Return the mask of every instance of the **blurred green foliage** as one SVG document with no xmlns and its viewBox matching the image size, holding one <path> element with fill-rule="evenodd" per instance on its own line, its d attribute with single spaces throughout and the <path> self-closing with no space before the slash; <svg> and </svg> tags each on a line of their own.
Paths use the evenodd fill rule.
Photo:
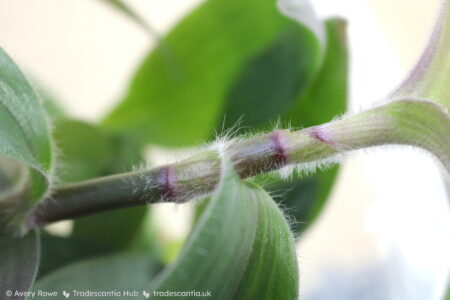
<svg viewBox="0 0 450 300">
<path fill-rule="evenodd" d="M 44 106 L 53 121 L 53 136 L 58 153 L 55 171 L 59 185 L 127 171 L 144 160 L 143 155 L 148 145 L 177 148 L 197 145 L 215 139 L 215 133 L 232 131 L 239 122 L 236 133 L 245 134 L 271 129 L 277 124 L 307 127 L 328 121 L 345 111 L 347 96 L 347 52 L 345 38 L 345 22 L 339 19 L 318 21 L 306 5 L 303 17 L 294 18 L 285 16 L 277 9 L 275 0 L 209 0 L 201 4 L 175 26 L 144 59 L 132 79 L 125 97 L 99 125 L 71 119 L 53 100 L 44 95 Z M 42 265 L 36 289 L 70 290 L 74 285 L 79 289 L 96 289 L 139 288 L 181 290 L 213 290 L 214 299 L 295 299 L 298 292 L 298 274 L 293 237 L 283 215 L 271 197 L 258 185 L 238 178 L 228 164 L 220 187 L 198 210 L 195 225 L 179 257 L 149 285 L 161 268 L 164 255 L 160 243 L 153 231 L 147 229 L 149 216 L 146 209 L 139 207 L 107 212 L 77 219 L 70 237 L 58 237 L 45 232 L 42 236 Z M 296 234 L 301 233 L 317 216 L 325 204 L 337 173 L 337 167 L 303 179 L 295 173 L 292 182 L 282 182 L 278 176 L 266 176 L 264 180 L 269 190 L 282 192 L 283 196 L 275 199 L 284 206 Z M 151 31 L 140 16 L 119 0 L 105 2 L 111 4 L 133 20 Z M 316 23 L 304 22 L 305 15 Z M 317 36 L 322 30 L 326 36 Z"/>
</svg>

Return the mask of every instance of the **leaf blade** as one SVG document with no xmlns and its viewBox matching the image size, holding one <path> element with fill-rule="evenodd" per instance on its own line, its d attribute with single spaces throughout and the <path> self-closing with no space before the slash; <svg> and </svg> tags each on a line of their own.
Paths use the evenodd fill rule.
<svg viewBox="0 0 450 300">
<path fill-rule="evenodd" d="M 348 57 L 346 37 L 346 22 L 338 18 L 332 18 L 325 21 L 326 33 L 326 45 L 323 62 L 315 77 L 299 96 L 294 106 L 283 116 L 282 120 L 289 120 L 292 126 L 300 128 L 312 126 L 328 122 L 346 111 L 347 102 L 348 68 Z M 294 221 L 293 229 L 298 236 L 312 224 L 326 203 L 338 173 L 339 167 L 333 167 L 328 169 L 318 170 L 312 175 L 307 178 L 296 178 L 291 182 L 287 183 L 283 182 L 276 183 L 270 188 L 275 191 L 282 190 L 287 193 L 279 200 L 287 207 L 287 212 Z"/>
<path fill-rule="evenodd" d="M 132 291 L 140 288 L 149 282 L 154 275 L 160 270 L 160 265 L 148 258 L 147 255 L 140 253 L 128 253 L 124 254 L 119 254 L 92 259 L 88 259 L 76 262 L 68 266 L 49 274 L 38 281 L 33 288 L 33 290 L 54 291 L 62 298 L 62 292 L 67 291 L 72 292 L 73 290 L 86 291 L 122 291 L 127 290 Z M 110 299 L 123 299 L 123 295 L 111 295 Z M 46 299 L 48 298 L 39 296 L 34 299 Z"/>
<path fill-rule="evenodd" d="M 218 121 L 216 128 L 226 130 L 238 124 L 242 129 L 247 128 L 263 127 L 275 122 L 298 101 L 298 95 L 303 92 L 308 85 L 320 66 L 321 52 L 317 38 L 305 27 L 293 24 L 279 33 L 271 43 L 259 53 L 251 58 L 243 67 L 240 74 L 236 77 L 227 95 L 222 114 Z"/>
<path fill-rule="evenodd" d="M 21 177 L 28 177 L 9 190 L 0 194 L 0 233 L 16 233 L 21 230 L 25 217 L 26 212 L 34 206 L 46 193 L 49 187 L 52 170 L 52 146 L 45 112 L 38 98 L 25 77 L 16 65 L 1 47 L 0 49 L 0 154 L 14 160 L 18 165 L 22 166 L 28 170 L 28 174 Z"/>
<path fill-rule="evenodd" d="M 171 146 L 184 146 L 198 143 L 210 138 L 218 121 L 222 117 L 220 113 L 231 84 L 240 71 L 242 65 L 272 41 L 280 31 L 294 24 L 299 26 L 296 22 L 278 12 L 274 0 L 266 1 L 249 0 L 243 1 L 232 0 L 222 1 L 207 1 L 195 10 L 172 30 L 164 40 L 164 47 L 170 51 L 171 59 L 164 55 L 164 49 L 160 46 L 149 55 L 136 74 L 130 86 L 130 90 L 122 103 L 106 118 L 104 125 L 111 130 L 125 131 L 136 135 L 141 142 L 149 142 Z M 244 23 L 247 30 L 241 30 Z"/>
<path fill-rule="evenodd" d="M 96 126 L 85 122 L 67 119 L 55 121 L 53 135 L 61 153 L 56 169 L 56 173 L 62 182 L 73 182 L 80 181 L 121 172 L 138 164 L 143 160 L 139 149 L 133 141 L 125 136 L 109 135 Z M 75 220 L 72 234 L 72 238 L 82 243 L 88 242 L 100 249 L 115 251 L 126 248 L 137 235 L 147 213 L 146 208 L 135 207 L 115 211 L 105 212 Z"/>
<path fill-rule="evenodd" d="M 190 290 L 205 291 L 210 290 L 214 299 L 244 299 L 293 299 L 297 297 L 298 289 L 298 273 L 293 238 L 281 212 L 271 198 L 260 188 L 254 184 L 240 180 L 232 168 L 231 163 L 227 162 L 218 191 L 213 196 L 178 258 L 152 285 L 153 291 L 186 291 Z M 268 274 L 267 270 L 272 268 L 278 271 Z M 256 287 L 260 288 L 260 293 L 256 293 Z M 269 282 L 265 281 L 269 277 Z"/>
<path fill-rule="evenodd" d="M 318 40 L 322 39 L 323 49 L 317 49 L 308 52 L 303 49 L 309 43 L 305 42 L 306 35 L 288 35 L 286 40 L 280 39 L 254 60 L 244 70 L 253 69 L 257 72 L 248 72 L 237 81 L 236 88 L 231 91 L 229 104 L 225 109 L 226 118 L 222 125 L 225 132 L 232 130 L 238 122 L 240 132 L 251 131 L 254 127 L 265 128 L 272 127 L 276 120 L 282 124 L 289 124 L 297 128 L 308 127 L 327 122 L 346 111 L 347 98 L 348 60 L 346 37 L 346 22 L 338 17 L 326 20 L 324 27 L 324 37 L 315 36 Z M 269 189 L 276 192 L 283 191 L 284 196 L 276 200 L 282 203 L 290 217 L 294 222 L 293 228 L 297 235 L 301 234 L 314 220 L 325 205 L 337 174 L 337 166 L 326 170 L 320 170 L 306 178 L 295 178 L 292 182 L 286 183 L 277 178 L 271 178 L 267 181 L 267 176 L 262 176 Z M 301 66 L 303 58 L 317 61 L 307 67 Z M 269 62 L 276 61 L 280 69 L 270 68 Z M 276 96 L 289 95 L 283 102 L 278 98 L 273 98 L 271 92 Z M 297 67 L 303 68 L 303 72 L 296 73 Z M 263 81 L 265 84 L 254 84 L 255 81 Z M 297 10 L 296 15 L 301 14 L 302 10 Z M 295 37 L 302 37 L 300 41 L 296 41 Z M 301 75 L 308 78 L 296 78 Z M 289 8 L 289 0 L 285 4 Z M 272 57 L 279 55 L 281 59 Z M 247 116 L 240 120 L 242 115 Z M 268 105 L 268 109 L 263 108 Z"/>
<path fill-rule="evenodd" d="M 298 279 L 297 261 L 292 233 L 290 231 L 284 216 L 275 203 L 265 191 L 260 187 L 254 185 L 254 188 L 258 190 L 265 198 L 264 204 L 259 207 L 259 214 L 267 220 L 264 227 L 260 226 L 258 230 L 255 243 L 253 247 L 255 253 L 251 257 L 245 273 L 234 299 L 298 299 Z M 279 240 L 290 241 L 292 243 L 280 243 Z M 263 250 L 256 251 L 259 248 Z"/>
<path fill-rule="evenodd" d="M 40 249 L 39 235 L 34 231 L 22 238 L 4 237 L 0 238 L 0 293 L 1 297 L 5 296 L 7 291 L 16 292 L 27 292 L 31 287 L 36 276 L 39 263 Z M 24 299 L 26 296 L 17 296 L 13 299 Z"/>
</svg>

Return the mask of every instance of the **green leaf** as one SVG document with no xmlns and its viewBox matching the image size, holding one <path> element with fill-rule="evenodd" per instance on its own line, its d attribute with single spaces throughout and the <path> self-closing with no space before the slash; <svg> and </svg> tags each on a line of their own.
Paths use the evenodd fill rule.
<svg viewBox="0 0 450 300">
<path fill-rule="evenodd" d="M 143 207 L 133 207 L 105 212 L 91 216 L 87 216 L 74 221 L 73 236 L 82 240 L 87 241 L 99 247 L 114 251 L 126 248 L 136 241 L 140 237 L 144 221 L 149 212 L 149 208 Z M 112 158 L 104 170 L 104 175 L 113 174 L 129 170 L 131 166 L 137 165 L 143 161 L 142 156 L 136 143 L 132 140 L 123 136 L 113 136 L 109 138 L 113 146 L 113 153 Z M 147 235 L 145 239 L 151 239 L 150 247 L 154 245 L 153 235 Z"/>
<path fill-rule="evenodd" d="M 222 121 L 222 110 L 230 96 L 229 92 L 239 76 L 247 77 L 245 67 L 267 51 L 283 52 L 276 43 L 286 44 L 289 36 L 306 36 L 305 27 L 293 20 L 283 16 L 277 9 L 275 0 L 215 0 L 205 2 L 179 23 L 164 40 L 165 49 L 170 50 L 170 57 L 165 55 L 162 46 L 157 47 L 145 60 L 132 80 L 129 91 L 124 100 L 105 121 L 103 125 L 112 130 L 121 131 L 136 135 L 141 143 L 149 142 L 173 146 L 180 146 L 198 143 L 210 138 L 217 123 Z M 283 101 L 296 88 L 294 83 L 284 91 Z M 296 49 L 300 46 L 294 42 L 292 48 Z M 298 69 L 293 71 L 297 74 L 304 69 Z M 313 46 L 309 45 L 304 48 L 311 50 Z M 285 76 L 289 76 L 291 71 L 287 70 Z M 313 63 L 305 59 L 304 64 Z M 262 68 L 266 71 L 271 65 Z M 277 59 L 284 61 L 283 57 Z"/>
<path fill-rule="evenodd" d="M 145 251 L 145 256 L 153 261 L 161 261 L 160 249 L 156 249 L 153 231 L 149 230 L 145 231 L 137 231 L 136 228 L 128 228 L 133 237 L 139 234 L 146 235 L 136 242 L 142 243 L 146 242 L 150 245 L 129 245 L 129 241 L 124 241 L 122 235 L 127 231 L 124 229 L 118 229 L 116 235 L 122 244 L 112 242 L 114 238 L 110 235 L 101 239 L 100 234 L 104 233 L 94 228 L 106 224 L 107 228 L 111 223 L 102 223 L 102 218 L 96 219 L 91 219 L 92 222 L 97 221 L 91 228 L 100 240 L 96 242 L 95 236 L 87 237 L 79 232 L 68 237 L 59 237 L 43 232 L 41 236 L 41 258 L 37 281 L 51 273 L 65 267 L 70 264 L 91 258 L 103 256 L 107 254 L 112 254 L 125 247 L 128 246 L 127 250 L 138 251 Z M 122 217 L 132 217 L 129 213 Z M 127 223 L 121 220 L 117 223 L 122 224 Z M 128 220 L 134 223 L 133 219 Z M 111 221 L 106 218 L 106 222 Z"/>
<path fill-rule="evenodd" d="M 61 153 L 59 160 L 58 168 L 56 173 L 62 181 L 69 182 L 79 181 L 120 172 L 125 170 L 141 162 L 142 158 L 137 144 L 130 138 L 116 135 L 110 136 L 95 126 L 84 122 L 71 120 L 55 121 L 54 137 Z M 127 247 L 137 235 L 147 211 L 144 207 L 134 207 L 115 211 L 105 212 L 99 214 L 78 219 L 74 224 L 73 237 L 81 242 L 90 242 L 98 248 L 113 251 Z"/>
<path fill-rule="evenodd" d="M 110 174 L 122 173 L 131 169 L 141 164 L 145 161 L 140 147 L 138 142 L 130 136 L 117 134 L 109 135 L 109 137 L 112 144 L 113 152 L 113 163 L 109 164 L 105 173 Z"/>
<path fill-rule="evenodd" d="M 41 234 L 41 256 L 37 280 L 60 268 L 73 262 L 107 253 L 109 249 L 102 248 L 97 245 L 92 244 L 90 241 L 85 241 L 72 236 L 68 237 L 62 237 L 54 236 L 44 231 Z"/>
<path fill-rule="evenodd" d="M 46 95 L 43 99 L 43 105 L 48 115 L 50 116 L 51 120 L 61 120 L 67 118 L 63 110 L 59 105 L 59 104 L 52 99 L 47 96 Z M 43 95 L 42 91 L 39 95 Z"/>
<path fill-rule="evenodd" d="M 0 298 L 3 299 L 8 291 L 13 292 L 12 297 L 5 297 L 12 299 L 26 299 L 23 293 L 29 291 L 35 279 L 39 263 L 40 245 L 38 233 L 33 231 L 24 237 L 20 238 L 8 237 L 4 237 L 0 238 Z"/>
<path fill-rule="evenodd" d="M 245 116 L 240 122 L 241 132 L 250 131 L 256 126 L 262 128 L 270 127 L 277 119 L 284 124 L 290 124 L 295 127 L 307 127 L 330 121 L 334 117 L 345 112 L 347 100 L 348 60 L 345 32 L 345 22 L 340 19 L 331 19 L 326 21 L 326 47 L 322 49 L 308 49 L 307 46 L 315 45 L 305 37 L 295 39 L 287 32 L 281 34 L 277 42 L 248 65 L 243 77 L 238 81 L 236 88 L 232 90 L 229 105 L 225 111 L 226 118 L 224 124 L 224 129 L 228 130 L 234 126 L 241 116 Z M 281 192 L 284 196 L 276 199 L 286 208 L 286 212 L 294 222 L 293 229 L 298 235 L 308 227 L 316 218 L 325 204 L 334 182 L 338 168 L 334 167 L 327 170 L 319 170 L 308 178 L 304 179 L 296 178 L 291 182 L 285 182 L 278 179 L 271 179 L 269 189 L 277 193 Z M 315 64 L 303 62 L 304 60 L 319 59 L 322 55 L 323 59 Z M 297 32 L 307 34 L 302 30 Z"/>
<path fill-rule="evenodd" d="M 14 160 L 5 156 L 0 155 L 0 195 L 1 195 L 11 190 L 20 180 L 23 175 L 23 168 Z"/>
<path fill-rule="evenodd" d="M 238 123 L 241 128 L 251 128 L 265 126 L 275 123 L 282 113 L 286 112 L 297 100 L 299 94 L 309 82 L 317 70 L 320 58 L 320 51 L 318 41 L 307 28 L 292 24 L 281 32 L 260 54 L 256 55 L 245 65 L 229 91 L 225 104 L 223 115 L 219 120 L 218 129 L 222 126 L 226 129 L 231 128 Z"/>
<path fill-rule="evenodd" d="M 84 122 L 71 120 L 63 120 L 55 122 L 53 136 L 61 154 L 58 158 L 56 173 L 62 182 L 72 182 L 84 180 L 104 175 L 106 171 L 114 161 L 114 154 L 112 142 L 106 135 L 94 126 Z"/>
<path fill-rule="evenodd" d="M 65 299 L 61 296 L 63 291 L 70 292 L 72 297 L 76 298 L 72 290 L 97 292 L 100 291 L 115 291 L 119 292 L 138 290 L 141 297 L 142 289 L 154 276 L 160 270 L 161 266 L 153 261 L 145 255 L 128 253 L 94 259 L 89 259 L 72 264 L 45 277 L 38 281 L 33 288 L 33 291 L 51 291 L 58 292 L 58 299 Z M 111 297 L 99 297 L 99 299 L 123 299 L 129 297 L 111 295 Z M 32 299 L 47 299 L 49 298 L 36 296 Z M 93 296 L 88 298 L 98 298 Z"/>
<path fill-rule="evenodd" d="M 104 248 L 107 252 L 119 250 L 129 247 L 139 236 L 142 228 L 145 217 L 148 211 L 146 207 L 134 207 L 123 209 L 110 211 L 101 213 L 91 216 L 84 217 L 76 220 L 74 224 L 73 236 L 81 240 L 90 242 L 93 246 Z"/>
<path fill-rule="evenodd" d="M 293 107 L 283 116 L 283 120 L 289 120 L 293 127 L 309 127 L 331 121 L 336 116 L 345 112 L 347 104 L 348 66 L 348 57 L 346 39 L 346 24 L 344 20 L 340 19 L 330 19 L 326 21 L 327 37 L 327 45 L 325 51 L 325 57 L 319 71 L 308 87 L 299 94 L 298 99 Z"/>
<path fill-rule="evenodd" d="M 412 71 L 406 79 L 395 92 L 390 95 L 390 99 L 402 99 L 413 98 L 423 100 L 427 100 L 435 102 L 441 105 L 448 110 L 450 109 L 450 91 L 449 87 L 450 69 L 450 57 L 449 53 L 450 45 L 450 2 L 447 0 L 443 0 L 441 12 L 433 33 L 428 45 L 422 56 Z"/>
<path fill-rule="evenodd" d="M 230 163 L 226 162 L 219 188 L 212 197 L 208 205 L 189 238 L 176 261 L 164 271 L 152 286 L 152 291 L 211 291 L 213 299 L 296 299 L 298 292 L 298 273 L 295 249 L 292 235 L 282 213 L 274 202 L 265 191 L 255 184 L 243 181 L 237 176 Z M 154 299 L 160 299 L 157 295 Z"/>
<path fill-rule="evenodd" d="M 331 121 L 335 117 L 345 112 L 347 103 L 348 67 L 348 58 L 345 31 L 346 23 L 341 19 L 331 19 L 326 21 L 327 35 L 327 45 L 323 64 L 313 81 L 309 85 L 300 95 L 294 106 L 285 114 L 281 120 L 289 122 L 295 127 L 308 127 Z M 284 195 L 279 200 L 283 205 L 295 224 L 293 228 L 297 235 L 301 234 L 316 218 L 326 203 L 338 172 L 338 166 L 324 170 L 318 170 L 308 178 L 303 179 L 295 178 L 291 183 L 281 182 L 270 187 L 275 191 L 282 191 Z"/>
<path fill-rule="evenodd" d="M 28 79 L 32 86 L 39 99 L 42 101 L 42 105 L 47 113 L 48 116 L 51 121 L 67 119 L 67 115 L 55 96 L 45 85 L 36 78 L 31 75 L 27 74 L 28 75 Z"/>
<path fill-rule="evenodd" d="M 0 47 L 0 154 L 12 159 L 26 170 L 22 180 L 10 190 L 0 194 L 0 234 L 7 232 L 17 232 L 23 224 L 26 212 L 34 206 L 46 193 L 50 184 L 50 179 L 52 171 L 52 147 L 45 112 L 39 100 L 25 77 L 7 54 Z"/>
<path fill-rule="evenodd" d="M 225 111 L 227 117 L 224 130 L 231 129 L 240 116 L 239 111 L 246 116 L 241 122 L 243 131 L 253 126 L 270 127 L 270 112 L 283 113 L 280 122 L 286 124 L 290 123 L 293 127 L 308 127 L 327 122 L 336 116 L 345 112 L 347 100 L 348 59 L 345 35 L 345 22 L 340 19 L 331 19 L 326 21 L 326 45 L 321 63 L 316 71 L 313 65 L 309 66 L 312 78 L 307 81 L 292 76 L 300 76 L 301 72 L 297 74 L 292 70 L 298 70 L 302 63 L 301 57 L 308 52 L 301 47 L 296 47 L 292 45 L 309 45 L 304 39 L 298 40 L 286 37 L 285 42 L 276 44 L 280 53 L 293 52 L 289 55 L 279 55 L 287 60 L 282 63 L 278 62 L 283 67 L 278 70 L 268 68 L 264 70 L 270 63 L 271 59 L 275 61 L 278 53 L 268 51 L 269 55 L 263 55 L 250 66 L 259 72 L 249 72 L 243 81 L 240 89 L 233 90 L 232 98 L 240 100 L 232 104 L 239 109 L 230 108 Z M 271 179 L 269 189 L 277 193 L 281 192 L 284 196 L 276 199 L 286 208 L 286 212 L 294 222 L 293 229 L 298 235 L 310 225 L 318 215 L 325 204 L 337 173 L 337 166 L 327 170 L 320 170 L 306 179 L 294 178 L 292 182 L 285 182 L 278 179 Z M 290 108 L 283 107 L 283 102 L 270 97 L 272 89 L 274 97 L 283 95 L 283 88 L 294 87 L 290 91 Z M 258 96 L 260 104 L 255 98 L 251 106 L 245 107 L 245 99 L 252 99 L 252 94 Z M 257 81 L 266 76 L 267 82 L 261 85 L 251 84 L 252 80 Z M 273 82 L 280 80 L 277 84 L 270 84 L 273 76 Z M 309 57 L 315 57 L 311 51 Z M 259 94 L 261 89 L 263 93 Z"/>
<path fill-rule="evenodd" d="M 267 189 L 275 194 L 280 193 L 283 195 L 275 200 L 285 208 L 285 214 L 287 214 L 292 222 L 291 228 L 298 236 L 310 226 L 319 215 L 326 203 L 338 172 L 338 166 L 325 170 L 318 170 L 315 174 L 305 178 L 294 178 L 291 182 L 279 181 L 268 186 Z"/>
<path fill-rule="evenodd" d="M 221 117 L 218 121 L 217 130 L 228 130 L 238 124 L 241 132 L 248 128 L 258 127 L 266 129 L 279 121 L 286 123 L 291 122 L 290 118 L 281 119 L 282 115 L 298 102 L 299 95 L 303 94 L 320 69 L 324 57 L 326 41 L 325 27 L 323 23 L 317 19 L 307 0 L 300 3 L 290 0 L 280 0 L 278 4 L 279 10 L 300 24 L 293 23 L 281 31 L 270 44 L 247 62 L 234 82 L 228 94 Z"/>
</svg>

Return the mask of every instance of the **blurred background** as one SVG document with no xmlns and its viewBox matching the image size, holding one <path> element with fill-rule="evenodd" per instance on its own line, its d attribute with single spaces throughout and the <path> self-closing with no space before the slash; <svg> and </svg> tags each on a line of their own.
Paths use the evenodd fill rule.
<svg viewBox="0 0 450 300">
<path fill-rule="evenodd" d="M 435 161 L 428 155 L 416 149 L 392 147 L 353 153 L 345 159 L 330 200 L 319 219 L 297 242 L 301 276 L 301 296 L 306 300 L 333 299 L 392 299 L 407 300 L 440 299 L 449 274 L 450 264 L 450 215 L 444 188 Z M 96 121 L 106 114 L 125 91 L 131 75 L 156 40 L 149 39 L 146 32 L 114 9 L 94 0 L 0 0 L 0 44 L 24 70 L 49 90 L 72 117 L 83 120 Z M 312 4 L 319 16 L 341 16 L 348 20 L 350 58 L 350 111 L 357 112 L 383 99 L 401 80 L 407 71 L 411 69 L 426 43 L 439 9 L 440 0 L 313 0 Z M 199 0 L 129 0 L 129 4 L 162 36 L 183 16 L 202 1 Z M 154 222 L 169 240 L 183 240 L 188 232 L 187 228 L 192 219 L 192 205 L 177 207 L 165 203 L 153 210 Z M 151 146 L 148 157 L 151 162 L 160 164 L 172 160 L 176 152 Z"/>
</svg>

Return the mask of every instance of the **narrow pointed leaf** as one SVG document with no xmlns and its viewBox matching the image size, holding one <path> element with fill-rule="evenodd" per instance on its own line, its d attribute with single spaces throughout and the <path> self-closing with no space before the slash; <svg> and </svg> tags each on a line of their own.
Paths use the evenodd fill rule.
<svg viewBox="0 0 450 300">
<path fill-rule="evenodd" d="M 52 167 L 52 153 L 51 144 L 45 112 L 32 88 L 22 73 L 4 50 L 0 48 L 0 156 L 5 156 L 16 162 L 16 166 L 25 170 L 17 184 L 12 186 L 9 190 L 0 194 L 0 234 L 7 232 L 17 232 L 22 225 L 26 212 L 41 199 L 48 189 Z M 1 164 L 0 168 L 4 168 Z"/>
<path fill-rule="evenodd" d="M 29 291 L 35 279 L 39 262 L 40 248 L 39 235 L 35 232 L 31 232 L 23 238 L 3 237 L 0 238 L 0 299 L 5 299 L 6 293 L 9 292 L 13 293 L 11 299 L 25 299 L 24 292 Z"/>
<path fill-rule="evenodd" d="M 166 269 L 152 286 L 152 291 L 210 291 L 213 299 L 296 299 L 298 290 L 298 275 L 296 255 L 292 236 L 283 215 L 277 206 L 267 193 L 255 184 L 242 181 L 235 173 L 230 163 L 226 163 L 225 169 L 219 188 L 213 196 L 178 258 L 171 266 Z M 160 299 L 157 295 L 153 299 Z"/>
</svg>

